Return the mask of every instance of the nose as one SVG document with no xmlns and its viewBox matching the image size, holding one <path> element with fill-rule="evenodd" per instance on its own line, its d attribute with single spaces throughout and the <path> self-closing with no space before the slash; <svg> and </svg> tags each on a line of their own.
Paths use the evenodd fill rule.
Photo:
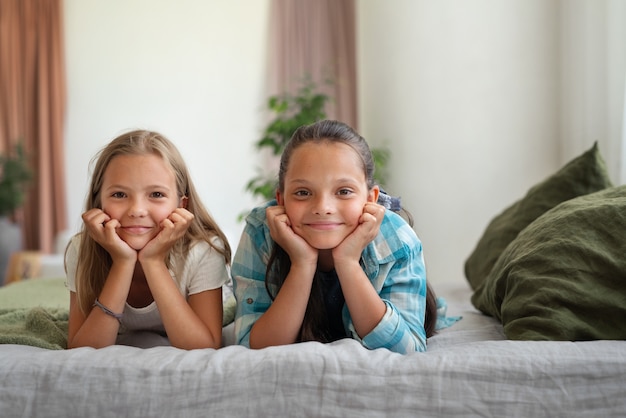
<svg viewBox="0 0 626 418">
<path fill-rule="evenodd" d="M 314 198 L 313 212 L 317 215 L 325 215 L 332 214 L 334 210 L 332 203 L 332 198 L 325 195 L 319 195 Z"/>
<path fill-rule="evenodd" d="M 146 206 L 144 201 L 141 199 L 137 198 L 132 200 L 129 210 L 128 214 L 132 217 L 141 217 L 146 216 L 147 212 Z"/>
</svg>

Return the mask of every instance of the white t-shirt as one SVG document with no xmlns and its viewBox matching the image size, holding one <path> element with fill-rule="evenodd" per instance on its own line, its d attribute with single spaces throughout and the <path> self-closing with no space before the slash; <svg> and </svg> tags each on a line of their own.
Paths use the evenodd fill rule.
<svg viewBox="0 0 626 418">
<path fill-rule="evenodd" d="M 223 285 L 223 299 L 232 294 L 229 267 L 225 262 L 224 257 L 207 243 L 202 241 L 192 245 L 185 260 L 177 259 L 172 260 L 170 271 L 171 276 L 177 283 L 180 292 L 186 299 L 190 295 L 218 288 Z M 164 334 L 165 330 L 155 301 L 144 307 L 136 308 L 126 303 L 120 329 L 120 334 L 132 331 L 153 331 Z M 80 238 L 77 234 L 71 239 L 66 255 L 67 277 L 66 286 L 71 292 L 76 292 L 76 275 Z M 174 273 L 177 269 L 177 263 L 184 262 L 181 278 L 177 278 Z M 220 244 L 219 238 L 215 237 L 213 243 Z"/>
</svg>

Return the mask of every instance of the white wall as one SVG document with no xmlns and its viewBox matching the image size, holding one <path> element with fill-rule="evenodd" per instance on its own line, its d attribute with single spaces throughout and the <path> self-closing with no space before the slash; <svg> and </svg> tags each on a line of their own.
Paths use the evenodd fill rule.
<svg viewBox="0 0 626 418">
<path fill-rule="evenodd" d="M 193 0 L 64 0 L 68 93 L 66 140 L 66 173 L 68 220 L 71 231 L 78 231 L 88 185 L 88 162 L 98 150 L 121 132 L 134 128 L 147 128 L 159 131 L 175 142 L 185 158 L 204 201 L 218 222 L 233 239 L 237 240 L 242 226 L 236 219 L 240 212 L 254 205 L 244 189 L 246 181 L 254 175 L 257 162 L 252 144 L 259 136 L 261 128 L 259 119 L 264 101 L 266 23 L 268 1 L 226 0 L 199 1 Z"/>
<path fill-rule="evenodd" d="M 597 140 L 615 184 L 621 184 L 626 178 L 623 162 L 626 115 L 624 104 L 626 92 L 626 4 L 623 0 L 474 0 L 458 1 L 396 0 L 392 1 L 358 1 L 359 42 L 360 131 L 374 145 L 387 142 L 392 150 L 390 192 L 401 195 L 416 219 L 416 229 L 423 241 L 429 277 L 433 282 L 463 279 L 463 265 L 489 221 L 538 182 L 587 149 Z"/>
<path fill-rule="evenodd" d="M 604 113 L 592 107 L 598 103 L 611 111 L 610 135 L 619 136 L 623 111 L 626 9 L 622 0 L 587 1 L 543 0 L 358 0 L 360 130 L 373 146 L 387 144 L 392 152 L 389 192 L 399 194 L 416 219 L 416 230 L 423 241 L 429 277 L 433 282 L 463 279 L 463 265 L 490 219 L 570 158 L 608 131 L 599 121 Z M 142 126 L 160 131 L 176 142 L 186 159 L 205 202 L 235 244 L 242 226 L 236 216 L 254 204 L 243 188 L 262 161 L 251 147 L 264 127 L 266 32 L 269 0 L 64 0 L 69 94 L 66 145 L 69 219 L 71 228 L 77 231 L 88 181 L 87 163 L 97 150 L 123 130 Z M 602 64 L 576 54 L 580 44 L 591 51 L 606 45 Z M 573 132 L 578 148 L 564 149 L 563 136 Z M 596 85 L 608 76 L 604 99 L 598 99 Z M 580 126 L 580 113 L 587 118 Z"/>
<path fill-rule="evenodd" d="M 626 182 L 625 150 L 626 136 L 626 111 L 624 104 L 626 89 L 626 0 L 607 0 L 590 2 L 585 0 L 561 0 L 560 36 L 561 50 L 561 131 L 562 161 L 566 161 L 586 148 L 591 138 L 597 140 L 605 158 L 612 179 L 617 185 Z"/>
<path fill-rule="evenodd" d="M 392 149 L 390 192 L 401 196 L 405 205 L 414 215 L 418 234 L 423 242 L 429 278 L 434 282 L 462 279 L 464 263 L 490 219 L 524 193 L 534 183 L 544 178 L 558 166 L 558 64 L 555 2 L 482 0 L 462 1 L 395 0 L 392 7 L 385 1 L 358 2 L 360 53 L 359 63 L 361 102 L 360 115 L 361 133 L 374 144 L 388 142 Z"/>
</svg>

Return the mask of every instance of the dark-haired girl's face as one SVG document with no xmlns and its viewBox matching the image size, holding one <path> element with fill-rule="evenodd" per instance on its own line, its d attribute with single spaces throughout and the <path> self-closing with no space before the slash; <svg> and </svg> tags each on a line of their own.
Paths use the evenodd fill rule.
<svg viewBox="0 0 626 418">
<path fill-rule="evenodd" d="M 368 189 L 366 178 L 362 162 L 356 151 L 346 144 L 325 141 L 320 143 L 308 142 L 296 148 L 291 156 L 284 178 L 284 189 L 282 193 L 277 193 L 278 203 L 284 206 L 294 232 L 305 239 L 311 246 L 320 250 L 336 248 L 358 225 L 365 203 L 375 201 L 376 191 Z"/>
</svg>

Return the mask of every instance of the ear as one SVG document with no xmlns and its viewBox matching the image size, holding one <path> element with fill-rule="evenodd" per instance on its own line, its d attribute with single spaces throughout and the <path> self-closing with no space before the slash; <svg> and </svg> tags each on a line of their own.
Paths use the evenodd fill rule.
<svg viewBox="0 0 626 418">
<path fill-rule="evenodd" d="M 284 198 L 282 194 L 279 190 L 277 190 L 275 196 L 277 203 L 279 206 L 283 206 L 284 204 Z"/>
<path fill-rule="evenodd" d="M 376 203 L 378 200 L 380 189 L 378 185 L 376 185 L 369 190 L 368 196 L 368 200 L 366 201 Z"/>
<path fill-rule="evenodd" d="M 186 196 L 182 196 L 180 200 L 180 206 L 178 206 L 186 209 L 188 204 L 188 197 Z"/>
</svg>

